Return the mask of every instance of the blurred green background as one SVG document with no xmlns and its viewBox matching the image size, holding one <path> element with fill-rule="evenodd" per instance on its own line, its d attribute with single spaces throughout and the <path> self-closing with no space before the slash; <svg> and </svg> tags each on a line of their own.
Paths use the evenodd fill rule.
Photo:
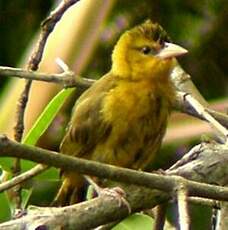
<svg viewBox="0 0 228 230">
<path fill-rule="evenodd" d="M 189 55 L 181 59 L 181 63 L 185 70 L 192 75 L 194 82 L 207 99 L 211 99 L 220 98 L 226 96 L 228 92 L 227 78 L 228 48 L 227 40 L 228 34 L 227 26 L 228 20 L 228 2 L 225 0 L 203 0 L 199 1 L 193 0 L 185 0 L 187 1 L 175 0 L 171 1 L 167 0 L 146 0 L 142 1 L 136 0 L 125 0 L 123 1 L 116 1 L 105 23 L 104 29 L 100 34 L 100 39 L 94 54 L 96 58 L 92 60 L 84 71 L 85 75 L 94 76 L 93 72 L 97 72 L 97 76 L 109 70 L 110 66 L 110 56 L 113 45 L 117 39 L 120 32 L 125 29 L 141 22 L 147 18 L 157 21 L 168 31 L 173 41 L 182 45 L 190 51 Z M 8 1 L 0 0 L 0 30 L 1 34 L 0 41 L 0 65 L 12 66 L 16 66 L 23 56 L 23 52 L 39 28 L 40 23 L 48 13 L 55 1 L 47 0 L 49 1 L 35 0 L 26 1 L 20 0 Z M 6 81 L 1 79 L 0 85 L 3 87 Z"/>
<path fill-rule="evenodd" d="M 96 24 L 92 25 L 93 29 L 89 35 L 97 38 L 92 41 L 90 39 L 85 45 L 81 45 L 80 50 L 76 46 L 82 41 L 75 39 L 75 52 L 82 53 L 93 41 L 93 48 L 91 53 L 85 58 L 86 62 L 80 69 L 79 74 L 85 77 L 98 78 L 110 69 L 111 62 L 111 54 L 113 47 L 121 32 L 139 23 L 148 18 L 158 22 L 165 28 L 174 42 L 181 45 L 189 50 L 189 54 L 180 60 L 182 67 L 192 76 L 192 80 L 205 98 L 210 102 L 214 102 L 214 108 L 226 112 L 228 101 L 227 97 L 228 93 L 228 70 L 227 66 L 228 60 L 228 32 L 227 28 L 228 20 L 228 0 L 203 0 L 199 1 L 193 0 L 143 0 L 117 0 L 113 0 L 108 9 L 105 16 L 102 15 L 106 9 L 101 9 L 102 6 L 95 11 L 96 17 L 102 17 L 101 21 L 96 31 Z M 40 24 L 54 6 L 59 1 L 54 1 L 32 0 L 28 1 L 22 0 L 16 0 L 12 1 L 0 0 L 0 65 L 16 67 L 26 62 L 25 53 L 29 46 L 32 46 L 34 37 L 39 33 Z M 165 152 L 164 156 L 172 154 L 168 164 L 164 164 L 166 157 L 159 159 L 158 166 L 167 167 L 184 153 L 190 146 L 199 141 L 199 135 L 204 132 L 203 127 L 200 133 L 199 126 L 196 133 L 190 135 L 192 127 L 186 126 L 186 116 L 181 119 L 174 116 L 172 122 L 180 123 L 184 128 L 185 132 L 181 133 L 182 138 L 187 137 L 182 141 L 173 139 L 164 146 L 162 152 Z M 67 104 L 62 111 L 57 117 L 45 135 L 39 142 L 40 146 L 58 151 L 58 146 L 64 132 L 64 128 L 70 115 L 71 108 L 75 99 L 71 99 Z M 68 59 L 70 68 L 77 72 L 80 55 L 73 54 Z M 0 86 L 0 101 L 6 101 L 5 94 L 1 94 L 9 82 L 9 78 L 1 77 Z M 70 21 L 72 30 L 80 26 L 87 28 L 88 19 L 82 19 L 75 21 Z M 47 205 L 48 201 L 41 201 L 43 193 L 36 192 L 32 199 L 33 203 Z M 205 222 L 205 227 L 200 229 L 207 229 L 209 223 L 208 218 Z M 61 47 L 55 47 L 64 49 L 66 44 L 62 43 Z M 42 184 L 38 190 L 48 185 Z M 2 220 L 8 215 L 6 210 Z M 53 93 L 52 91 L 49 96 L 52 97 Z M 98 1 L 102 4 L 102 0 Z M 196 220 L 200 217 L 195 217 Z M 88 0 L 85 1 L 90 4 Z"/>
</svg>

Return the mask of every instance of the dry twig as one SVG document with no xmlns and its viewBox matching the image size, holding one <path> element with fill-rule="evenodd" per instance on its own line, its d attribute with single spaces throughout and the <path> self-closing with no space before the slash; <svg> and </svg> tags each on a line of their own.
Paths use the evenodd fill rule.
<svg viewBox="0 0 228 230">
<path fill-rule="evenodd" d="M 63 0 L 59 5 L 41 25 L 41 32 L 36 46 L 31 55 L 27 64 L 27 70 L 33 70 L 33 71 L 37 70 L 42 57 L 45 45 L 50 34 L 53 30 L 56 24 L 61 18 L 62 16 L 68 8 L 79 0 Z M 15 131 L 14 137 L 16 141 L 21 142 L 24 130 L 24 119 L 25 111 L 31 86 L 32 82 L 31 80 L 27 80 L 25 84 L 24 90 L 22 92 L 18 101 L 16 116 L 16 124 L 14 128 L 14 133 Z M 21 189 L 19 185 L 14 188 L 16 209 L 21 209 L 21 198 L 20 191 Z M 17 158 L 12 169 L 13 175 L 15 176 L 19 174 L 21 170 L 19 157 Z"/>
<path fill-rule="evenodd" d="M 190 220 L 189 221 L 188 206 L 188 202 L 187 197 L 188 197 L 187 193 L 187 189 L 184 183 L 179 183 L 181 184 L 177 185 L 177 198 L 178 208 L 179 220 L 179 224 L 180 230 L 189 230 L 190 228 L 189 224 Z"/>
<path fill-rule="evenodd" d="M 67 156 L 35 147 L 23 145 L 10 140 L 3 136 L 0 139 L 1 156 L 16 156 L 20 155 L 24 158 L 54 166 L 63 168 L 65 170 L 73 170 L 84 174 L 97 176 L 103 178 L 108 178 L 113 180 L 124 181 L 128 183 L 126 186 L 118 183 L 126 192 L 128 201 L 131 207 L 133 212 L 152 207 L 171 198 L 171 194 L 179 184 L 184 182 L 188 191 L 188 195 L 227 201 L 228 197 L 228 188 L 224 187 L 199 183 L 189 180 L 195 180 L 201 182 L 212 183 L 216 182 L 222 185 L 227 183 L 224 179 L 224 174 L 227 174 L 228 151 L 227 146 L 211 143 L 200 145 L 195 148 L 195 152 L 189 160 L 172 170 L 167 171 L 168 175 L 163 175 L 153 174 L 112 166 L 73 157 Z M 73 226 L 78 229 L 87 229 L 95 227 L 99 225 L 118 220 L 128 215 L 127 207 L 123 206 L 119 207 L 119 201 L 107 195 L 103 195 L 90 201 L 75 205 L 62 208 L 33 208 L 33 212 L 29 211 L 29 215 L 17 220 L 4 223 L 0 226 L 1 229 L 27 229 L 32 226 L 35 228 L 41 226 L 47 227 L 60 226 L 70 229 L 69 226 Z M 183 176 L 189 179 L 187 180 L 178 176 L 174 176 L 174 174 Z M 134 184 L 143 185 L 143 187 L 132 185 Z M 169 193 L 161 192 L 165 191 Z"/>
</svg>

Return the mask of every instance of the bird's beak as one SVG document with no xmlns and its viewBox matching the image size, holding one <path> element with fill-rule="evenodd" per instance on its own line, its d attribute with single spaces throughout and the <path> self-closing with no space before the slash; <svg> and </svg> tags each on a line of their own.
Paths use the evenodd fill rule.
<svg viewBox="0 0 228 230">
<path fill-rule="evenodd" d="M 188 51 L 180 46 L 172 43 L 168 43 L 166 42 L 164 46 L 156 56 L 157 57 L 159 57 L 161 59 L 166 59 L 179 56 L 186 54 Z"/>
</svg>

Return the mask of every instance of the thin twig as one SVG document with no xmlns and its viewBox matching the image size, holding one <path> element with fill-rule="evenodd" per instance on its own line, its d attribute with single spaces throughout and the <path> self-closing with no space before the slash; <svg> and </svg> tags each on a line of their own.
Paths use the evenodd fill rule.
<svg viewBox="0 0 228 230">
<path fill-rule="evenodd" d="M 197 113 L 205 119 L 219 134 L 219 136 L 223 139 L 224 143 L 228 143 L 227 141 L 228 135 L 228 130 L 219 123 L 213 116 L 208 113 L 204 106 L 201 105 L 192 95 L 181 92 L 178 92 L 179 95 L 184 98 L 184 102 L 185 100 L 196 112 Z"/>
<path fill-rule="evenodd" d="M 210 208 L 220 209 L 220 202 L 218 201 L 205 198 L 195 197 L 188 197 L 188 201 L 194 204 L 202 205 L 212 207 Z"/>
<path fill-rule="evenodd" d="M 185 71 L 178 63 L 174 68 L 171 74 L 171 78 L 173 83 L 178 91 L 184 92 L 189 94 L 194 95 L 194 96 L 203 106 L 207 106 L 208 104 L 194 84 L 191 79 L 191 76 L 187 73 Z"/>
<path fill-rule="evenodd" d="M 53 30 L 56 24 L 61 18 L 62 16 L 68 8 L 79 0 L 63 0 L 59 5 L 42 24 L 41 29 L 42 29 L 37 43 L 28 61 L 27 66 L 27 70 L 32 70 L 34 71 L 38 69 L 40 62 L 42 58 L 45 45 L 50 34 Z M 32 81 L 27 79 L 24 89 L 21 94 L 19 99 L 16 111 L 16 124 L 14 128 L 14 137 L 17 142 L 21 142 L 24 130 L 24 122 L 25 110 L 26 108 Z M 20 192 L 21 188 L 18 184 L 14 189 L 15 195 L 14 194 L 15 200 L 16 208 L 21 210 L 21 196 Z M 20 173 L 21 169 L 20 164 L 20 158 L 16 159 L 15 158 L 15 162 L 12 168 L 12 172 L 15 177 Z"/>
<path fill-rule="evenodd" d="M 187 190 L 187 188 L 185 184 L 183 183 L 181 183 L 177 185 L 177 198 L 178 208 L 179 220 L 179 224 L 180 230 L 189 230 L 190 228 L 189 223 L 190 223 L 188 211 Z"/>
<path fill-rule="evenodd" d="M 36 46 L 32 54 L 29 59 L 27 67 L 27 69 L 32 70 L 37 70 L 39 66 L 40 62 L 42 58 L 44 49 L 48 38 L 50 34 L 54 29 L 55 26 L 62 17 L 66 10 L 69 8 L 79 0 L 63 0 L 57 7 L 56 9 L 52 11 L 48 17 L 42 22 L 41 27 L 41 32 Z"/>
<path fill-rule="evenodd" d="M 78 1 L 79 0 L 65 0 L 60 3 L 58 7 L 54 10 L 42 24 L 41 27 L 41 32 L 37 43 L 29 59 L 27 66 L 27 70 L 31 70 L 34 71 L 38 69 L 40 61 L 41 61 L 43 54 L 44 49 L 48 38 L 50 34 L 53 30 L 56 24 L 61 18 L 67 9 Z M 24 127 L 24 115 L 26 106 L 28 99 L 28 95 L 30 90 L 31 84 L 31 79 L 26 82 L 25 88 L 20 97 L 17 112 L 17 119 L 15 129 L 15 140 L 19 142 L 21 141 L 23 133 Z"/>
<path fill-rule="evenodd" d="M 228 118 L 227 114 L 222 113 L 217 111 L 215 111 L 209 108 L 205 108 L 207 112 L 211 115 L 225 127 L 228 129 Z"/>
<path fill-rule="evenodd" d="M 27 104 L 29 92 L 30 90 L 32 81 L 31 80 L 27 80 L 25 84 L 24 90 L 22 92 L 19 98 L 16 110 L 16 124 L 14 128 L 14 138 L 17 142 L 21 142 L 24 130 L 24 123 L 25 109 Z M 15 203 L 16 208 L 14 216 L 15 215 L 16 216 L 17 215 L 17 209 L 19 213 L 21 209 L 22 196 L 21 198 L 21 187 L 19 183 L 18 185 L 13 188 L 13 199 Z M 18 176 L 21 171 L 20 158 L 16 158 L 12 167 L 12 171 L 13 177 Z"/>
<path fill-rule="evenodd" d="M 73 87 L 77 87 L 85 89 L 89 88 L 95 81 L 95 80 L 79 77 L 81 76 L 75 76 L 74 72 L 73 72 L 69 70 L 68 71 L 64 70 L 64 72 L 57 74 L 40 73 L 35 71 L 21 69 L 19 68 L 14 68 L 10 67 L 0 66 L 0 76 L 7 76 L 20 78 L 25 79 L 41 81 L 45 82 L 61 84 L 65 88 Z"/>
<path fill-rule="evenodd" d="M 83 78 L 74 74 L 74 72 L 69 70 L 67 72 L 65 69 L 63 73 L 55 74 L 43 73 L 17 68 L 8 67 L 4 66 L 0 66 L 0 76 L 16 77 L 18 78 L 34 80 L 53 83 L 60 84 L 65 88 L 73 87 L 77 87 L 85 90 L 91 86 L 95 81 L 95 80 L 88 78 Z M 199 114 L 194 110 L 190 108 L 189 107 L 184 100 L 183 94 L 182 93 L 178 95 L 177 96 L 176 107 L 183 112 L 201 119 L 205 120 L 205 118 L 200 114 Z M 228 128 L 228 117 L 226 114 L 220 113 L 211 109 L 207 108 L 205 108 L 206 111 L 217 120 L 225 127 Z"/>
<path fill-rule="evenodd" d="M 0 184 L 0 192 L 2 192 L 15 186 L 41 173 L 47 169 L 48 167 L 48 166 L 40 164 L 37 165 L 31 169 L 19 175 L 14 177 L 11 179 Z"/>
<path fill-rule="evenodd" d="M 155 219 L 153 229 L 156 230 L 163 230 L 164 228 L 166 216 L 167 204 L 168 203 L 163 203 L 165 204 L 159 204 L 159 205 L 155 207 Z"/>
</svg>

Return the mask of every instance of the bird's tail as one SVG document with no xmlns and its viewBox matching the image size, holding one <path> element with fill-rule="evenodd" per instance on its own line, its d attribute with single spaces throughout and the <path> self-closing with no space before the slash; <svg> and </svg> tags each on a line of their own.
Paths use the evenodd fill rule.
<svg viewBox="0 0 228 230">
<path fill-rule="evenodd" d="M 85 181 L 82 175 L 76 173 L 70 172 L 64 172 L 62 176 L 63 180 L 62 184 L 53 202 L 52 203 L 53 206 L 64 206 L 73 204 L 82 201 L 84 186 L 85 188 Z"/>
</svg>

